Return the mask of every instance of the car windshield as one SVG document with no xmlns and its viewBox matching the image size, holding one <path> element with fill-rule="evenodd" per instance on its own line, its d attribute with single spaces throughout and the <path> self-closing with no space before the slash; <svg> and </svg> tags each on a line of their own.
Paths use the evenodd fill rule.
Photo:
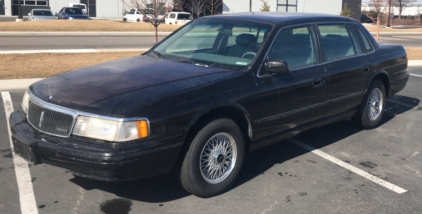
<svg viewBox="0 0 422 214">
<path fill-rule="evenodd" d="M 75 14 L 80 15 L 84 14 L 81 8 L 66 8 L 65 13 L 68 14 Z"/>
<path fill-rule="evenodd" d="M 52 12 L 51 11 L 39 10 L 34 10 L 33 13 L 34 16 L 53 16 Z"/>
<path fill-rule="evenodd" d="M 272 29 L 272 25 L 256 22 L 226 19 L 201 19 L 187 25 L 146 54 L 149 56 L 163 58 L 169 60 L 193 64 L 198 66 L 223 68 L 235 70 L 246 70 L 258 54 L 266 40 L 267 36 Z"/>
<path fill-rule="evenodd" d="M 177 18 L 178 20 L 191 19 L 191 15 L 189 14 L 178 14 Z"/>
</svg>

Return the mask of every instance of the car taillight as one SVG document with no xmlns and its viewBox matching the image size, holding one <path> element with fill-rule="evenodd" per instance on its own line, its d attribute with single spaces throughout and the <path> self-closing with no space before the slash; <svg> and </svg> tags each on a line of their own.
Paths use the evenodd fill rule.
<svg viewBox="0 0 422 214">
<path fill-rule="evenodd" d="M 145 15 L 143 18 L 143 21 L 147 20 L 146 19 Z"/>
<path fill-rule="evenodd" d="M 177 24 L 177 21 L 175 21 L 175 24 Z"/>
</svg>

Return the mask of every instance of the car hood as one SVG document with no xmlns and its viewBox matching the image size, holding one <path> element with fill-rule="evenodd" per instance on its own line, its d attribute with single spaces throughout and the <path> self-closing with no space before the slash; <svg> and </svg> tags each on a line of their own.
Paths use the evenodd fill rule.
<svg viewBox="0 0 422 214">
<path fill-rule="evenodd" d="M 65 73 L 42 80 L 33 84 L 28 88 L 32 93 L 43 100 L 54 104 L 78 110 L 108 115 L 124 114 L 124 111 L 118 109 L 120 105 L 126 104 L 134 108 L 158 98 L 208 82 L 219 78 L 223 78 L 240 72 L 229 71 L 218 68 L 208 68 L 141 55 L 124 59 L 91 66 Z M 125 111 L 132 110 L 126 106 Z M 136 106 L 132 104 L 136 101 Z"/>
<path fill-rule="evenodd" d="M 55 18 L 55 16 L 34 16 L 34 18 L 37 18 L 39 20 L 51 20 Z"/>
</svg>

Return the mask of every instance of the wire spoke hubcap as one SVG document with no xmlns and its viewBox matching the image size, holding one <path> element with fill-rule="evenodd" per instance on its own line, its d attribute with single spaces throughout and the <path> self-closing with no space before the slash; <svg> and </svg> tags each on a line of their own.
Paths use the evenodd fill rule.
<svg viewBox="0 0 422 214">
<path fill-rule="evenodd" d="M 237 147 L 234 138 L 230 134 L 223 132 L 216 134 L 209 139 L 204 146 L 200 155 L 200 169 L 202 177 L 209 183 L 214 184 L 220 183 L 226 179 L 230 175 L 233 170 L 236 163 L 237 153 Z"/>
<path fill-rule="evenodd" d="M 368 115 L 369 119 L 373 121 L 378 119 L 381 114 L 383 107 L 383 98 L 381 90 L 379 88 L 375 88 L 370 94 L 368 98 L 367 106 L 368 108 Z"/>
</svg>

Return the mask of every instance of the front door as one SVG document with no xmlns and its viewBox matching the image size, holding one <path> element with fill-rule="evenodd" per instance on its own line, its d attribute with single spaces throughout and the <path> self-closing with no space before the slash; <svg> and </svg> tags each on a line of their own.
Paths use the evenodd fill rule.
<svg viewBox="0 0 422 214">
<path fill-rule="evenodd" d="M 315 31 L 313 25 L 305 25 L 282 30 L 276 38 L 266 60 L 282 60 L 287 62 L 290 71 L 288 73 L 266 74 L 262 75 L 266 66 L 263 66 L 257 78 L 257 83 L 260 89 L 261 96 L 258 100 L 261 111 L 261 118 L 256 121 L 261 129 L 260 134 L 260 138 L 265 137 L 282 132 L 313 121 L 323 118 L 325 111 L 327 97 L 327 86 L 325 83 L 326 74 L 324 66 L 319 64 L 319 58 L 317 50 Z"/>
<path fill-rule="evenodd" d="M 4 1 L 6 0 L 0 0 L 0 15 L 5 15 L 5 2 Z"/>
</svg>

